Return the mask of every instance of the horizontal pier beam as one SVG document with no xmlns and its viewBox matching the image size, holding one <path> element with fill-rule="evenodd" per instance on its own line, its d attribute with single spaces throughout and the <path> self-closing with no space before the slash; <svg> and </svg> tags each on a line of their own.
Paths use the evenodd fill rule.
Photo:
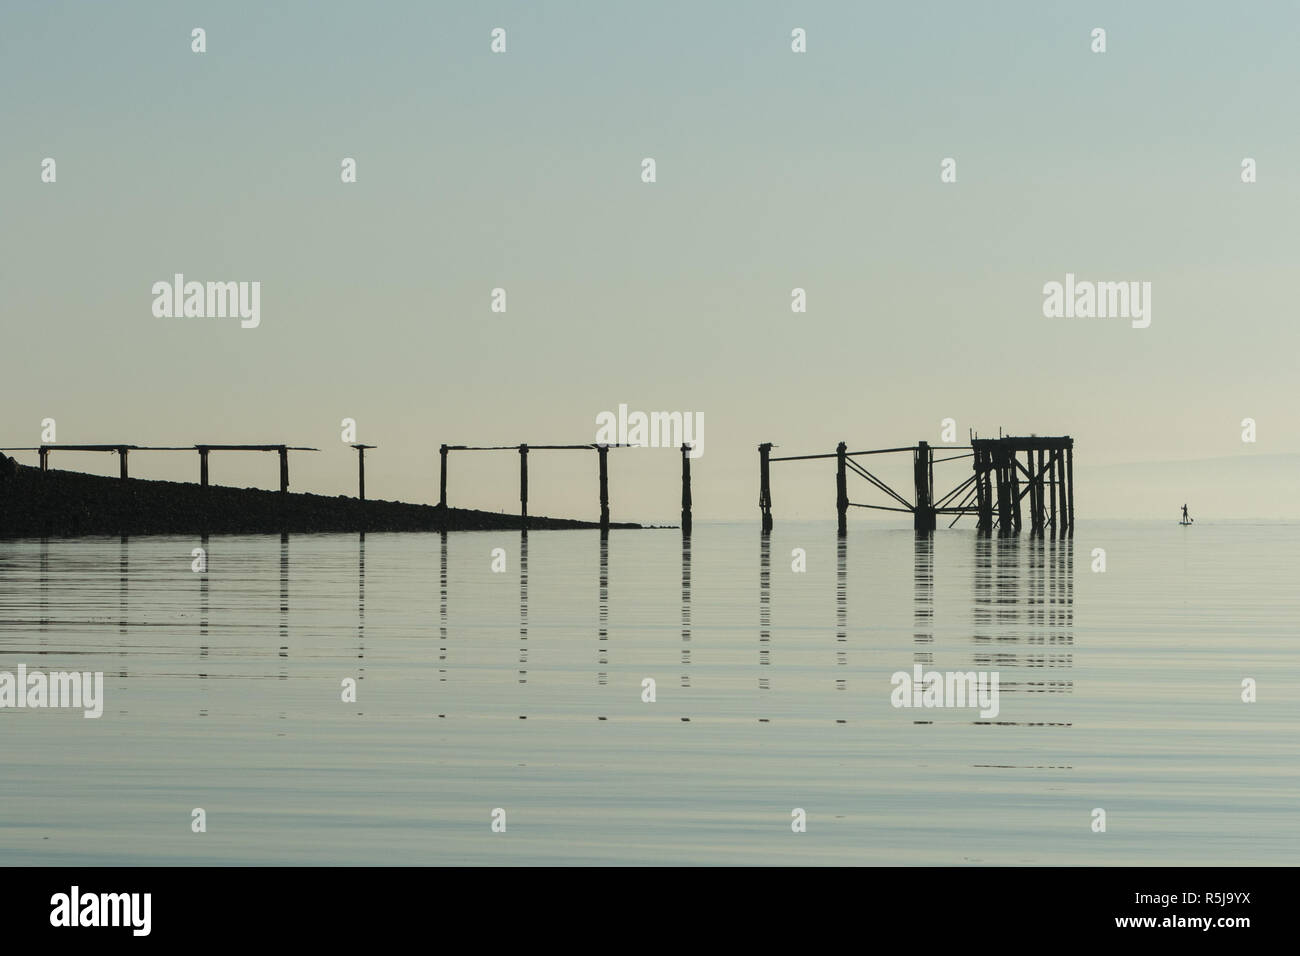
<svg viewBox="0 0 1300 956">
<path fill-rule="evenodd" d="M 551 445 L 536 445 L 529 443 L 527 447 L 531 450 L 595 450 L 602 446 L 607 448 L 628 447 L 644 447 L 625 443 L 598 443 Z M 499 446 L 479 446 L 447 445 L 442 447 L 449 451 L 482 451 L 505 450 L 517 451 L 521 445 Z"/>
<path fill-rule="evenodd" d="M 318 448 L 303 446 L 287 446 L 279 444 L 262 445 L 240 444 L 199 444 L 180 446 L 144 446 L 132 444 L 80 444 L 48 443 L 43 445 L 0 448 L 0 451 L 50 451 L 54 450 L 69 451 L 79 450 L 84 451 L 119 452 L 123 449 L 130 451 L 142 450 L 155 451 L 193 451 L 205 449 L 212 450 L 232 450 L 277 451 L 283 447 L 289 450 L 306 451 L 320 451 Z"/>
<path fill-rule="evenodd" d="M 979 439 L 972 439 L 973 447 L 977 449 L 1000 447 L 1017 451 L 1036 450 L 1058 450 L 1073 447 L 1073 439 L 1069 436 L 1050 437 L 1046 436 L 1006 436 L 1001 438 Z"/>
</svg>

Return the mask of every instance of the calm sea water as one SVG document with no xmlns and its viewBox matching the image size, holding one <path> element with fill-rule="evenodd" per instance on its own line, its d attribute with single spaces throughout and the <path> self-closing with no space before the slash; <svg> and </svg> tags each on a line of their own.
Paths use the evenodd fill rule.
<svg viewBox="0 0 1300 956">
<path fill-rule="evenodd" d="M 292 536 L 0 541 L 0 669 L 104 671 L 106 708 L 98 721 L 71 710 L 0 710 L 0 864 L 475 864 L 576 863 L 899 864 L 1294 864 L 1300 856 L 1300 627 L 1300 524 L 1200 524 L 1187 529 L 1168 523 L 1081 523 L 1072 542 L 981 539 L 969 531 L 940 531 L 930 539 L 864 522 L 839 543 L 832 524 L 778 524 L 765 549 L 756 525 L 698 524 L 688 551 L 676 531 L 568 532 Z M 890 675 L 920 662 L 928 669 L 999 672 L 1000 714 L 983 722 L 973 710 L 893 708 Z M 191 571 L 193 547 L 207 547 L 207 573 Z M 1242 679 L 1258 681 L 1258 703 L 1241 702 Z M 191 832 L 192 809 L 206 811 L 207 833 Z M 807 832 L 791 832 L 793 809 L 807 812 Z M 1106 810 L 1106 833 L 1092 832 L 1093 808 Z M 807 572 L 792 571 L 792 549 L 805 549 Z M 1093 548 L 1106 549 L 1106 573 L 1093 572 Z M 493 809 L 505 810 L 506 833 L 491 831 Z M 344 679 L 356 679 L 356 703 L 342 701 Z M 656 701 L 642 702 L 643 679 L 655 679 Z M 493 572 L 493 548 L 504 549 L 505 572 Z"/>
</svg>

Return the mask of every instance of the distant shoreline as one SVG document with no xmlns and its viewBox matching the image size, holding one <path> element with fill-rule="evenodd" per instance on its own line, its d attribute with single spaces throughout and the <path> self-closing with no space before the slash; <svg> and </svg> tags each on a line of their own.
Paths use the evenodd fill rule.
<svg viewBox="0 0 1300 956">
<path fill-rule="evenodd" d="M 356 532 L 409 532 L 522 530 L 520 515 L 461 509 L 411 503 L 318 495 L 133 478 L 123 479 L 53 469 L 43 472 L 0 454 L 0 538 L 63 537 L 90 535 L 248 534 Z M 599 529 L 598 522 L 530 515 L 527 530 Z M 610 523 L 612 529 L 641 529 L 642 524 Z"/>
</svg>

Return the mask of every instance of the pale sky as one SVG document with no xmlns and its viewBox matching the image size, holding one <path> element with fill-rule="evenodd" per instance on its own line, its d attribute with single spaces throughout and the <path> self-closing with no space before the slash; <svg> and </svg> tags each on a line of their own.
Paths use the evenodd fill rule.
<svg viewBox="0 0 1300 956">
<path fill-rule="evenodd" d="M 2 446 L 37 444 L 42 418 L 55 418 L 60 442 L 289 442 L 323 449 L 291 459 L 293 490 L 355 495 L 355 454 L 340 442 L 340 419 L 357 419 L 371 497 L 435 501 L 438 445 L 587 442 L 602 410 L 702 412 L 706 453 L 693 463 L 695 518 L 757 518 L 757 443 L 775 441 L 785 455 L 938 441 L 942 418 L 977 431 L 1074 435 L 1079 517 L 1147 516 L 1196 492 L 1195 515 L 1300 517 L 1298 420 L 1295 223 L 1300 221 L 1300 136 L 1293 93 L 1300 85 L 1300 7 L 1294 4 L 1094 3 L 593 3 L 576 3 L 19 3 L 0 11 L 0 270 Z M 1152 326 L 1134 330 L 1125 319 L 1045 319 L 1041 287 L 1065 277 L 1152 282 Z M 679 456 L 671 450 L 611 453 L 614 519 L 671 520 L 677 513 Z M 178 272 L 195 281 L 261 281 L 261 323 L 153 317 L 151 285 Z M 531 457 L 530 512 L 591 518 L 596 512 L 595 453 Z M 452 458 L 451 504 L 516 511 L 517 454 Z M 833 517 L 833 465 L 783 466 L 775 485 L 777 519 Z M 274 456 L 214 457 L 214 482 L 276 487 Z M 137 476 L 196 480 L 197 455 L 162 454 L 131 459 Z M 1225 458 L 1190 470 L 1149 468 L 1139 495 L 1116 463 Z M 56 457 L 55 465 L 116 474 L 114 458 L 82 454 Z M 342 158 L 357 159 L 358 183 L 340 183 Z M 790 312 L 792 288 L 807 289 L 808 313 Z M 507 53 L 489 52 L 492 28 L 507 30 Z M 507 289 L 507 313 L 489 311 L 492 288 Z M 191 28 L 207 30 L 207 53 L 191 53 Z M 1241 183 L 1242 158 L 1257 160 L 1258 183 Z M 944 157 L 957 159 L 957 183 L 939 182 Z M 807 54 L 790 52 L 793 28 L 807 30 Z M 1107 29 L 1107 52 L 1090 51 L 1092 28 Z M 641 182 L 642 158 L 656 159 L 657 183 Z M 1240 441 L 1244 417 L 1257 420 L 1257 443 Z M 43 158 L 57 160 L 57 182 L 41 182 Z"/>
</svg>

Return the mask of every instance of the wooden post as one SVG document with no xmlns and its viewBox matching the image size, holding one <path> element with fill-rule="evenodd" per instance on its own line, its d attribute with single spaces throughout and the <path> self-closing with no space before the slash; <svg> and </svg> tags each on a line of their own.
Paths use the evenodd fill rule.
<svg viewBox="0 0 1300 956">
<path fill-rule="evenodd" d="M 758 445 L 760 458 L 760 494 L 759 499 L 761 518 L 761 531 L 770 533 L 772 526 L 769 463 L 770 451 L 772 447 L 771 442 Z"/>
<path fill-rule="evenodd" d="M 837 444 L 837 498 L 838 532 L 840 536 L 846 535 L 847 529 L 847 511 L 848 503 L 846 473 L 846 452 L 847 446 L 844 441 Z"/>
<path fill-rule="evenodd" d="M 997 464 L 999 527 L 999 535 L 1008 535 L 1014 533 L 1014 522 L 1012 510 L 1012 477 L 1009 471 L 1010 449 L 1002 444 L 998 444 L 995 453 Z"/>
<path fill-rule="evenodd" d="M 1057 494 L 1056 498 L 1058 515 L 1056 525 L 1056 537 L 1064 536 L 1066 519 L 1065 508 L 1065 474 L 1063 452 L 1058 448 L 1055 453 L 1056 471 L 1056 482 Z"/>
<path fill-rule="evenodd" d="M 1048 506 L 1045 494 L 1046 490 L 1047 460 L 1041 447 L 1037 453 L 1037 467 L 1036 476 L 1039 514 L 1037 520 L 1038 533 L 1040 537 L 1046 534 Z"/>
<path fill-rule="evenodd" d="M 1069 516 L 1067 505 L 1068 482 L 1065 465 L 1065 452 L 1063 448 L 1058 452 L 1060 492 L 1059 496 L 1060 512 L 1060 535 L 1064 536 L 1067 532 L 1069 527 Z"/>
<path fill-rule="evenodd" d="M 986 445 L 983 455 L 983 464 L 982 468 L 985 487 L 984 497 L 985 501 L 985 508 L 984 529 L 986 533 L 991 534 L 993 529 L 993 515 L 995 506 L 994 499 L 994 490 L 995 478 L 994 474 L 995 464 L 994 455 L 991 449 Z"/>
<path fill-rule="evenodd" d="M 914 452 L 914 482 L 916 501 L 914 512 L 914 531 L 935 531 L 936 521 L 933 505 L 932 470 L 932 449 L 926 441 L 920 441 Z"/>
<path fill-rule="evenodd" d="M 1050 478 L 1051 450 L 1039 450 L 1039 461 L 1040 503 L 1042 510 L 1041 524 L 1043 536 L 1048 536 L 1050 532 L 1051 490 Z"/>
<path fill-rule="evenodd" d="M 1064 484 L 1065 480 L 1064 467 L 1064 462 L 1061 450 L 1057 449 L 1055 453 L 1056 471 L 1057 505 L 1058 515 L 1056 525 L 1057 537 L 1063 536 L 1065 529 L 1065 491 Z"/>
<path fill-rule="evenodd" d="M 987 452 L 983 447 L 975 446 L 973 452 L 975 477 L 977 497 L 977 532 L 982 533 L 988 533 L 991 528 L 991 507 L 986 478 Z"/>
<path fill-rule="evenodd" d="M 209 483 L 209 462 L 208 458 L 210 449 L 205 446 L 198 446 L 198 451 L 200 458 L 200 482 L 202 487 L 208 487 Z"/>
<path fill-rule="evenodd" d="M 681 444 L 682 462 L 682 512 L 681 525 L 683 537 L 690 537 L 692 529 L 692 508 L 690 462 L 689 453 L 691 446 L 687 443 Z"/>
<path fill-rule="evenodd" d="M 991 534 L 994 523 L 994 514 L 996 510 L 994 470 L 994 456 L 992 450 L 986 445 L 983 451 L 983 457 L 981 469 L 985 486 L 984 497 L 984 515 L 982 519 L 983 531 Z"/>
<path fill-rule="evenodd" d="M 447 506 L 447 477 L 448 447 L 445 443 L 440 446 L 440 478 L 439 507 L 445 510 Z"/>
<path fill-rule="evenodd" d="M 124 481 L 128 479 L 128 463 L 127 465 L 128 449 L 124 446 L 118 446 L 119 461 L 120 467 L 120 479 Z"/>
<path fill-rule="evenodd" d="M 1026 457 L 1025 468 L 1028 476 L 1026 480 L 1026 488 L 1025 493 L 1029 499 L 1029 506 L 1030 532 L 1032 535 L 1035 516 L 1035 497 L 1036 491 L 1033 479 L 1034 475 L 1033 464 L 1033 454 L 1032 450 L 1026 450 Z"/>
<path fill-rule="evenodd" d="M 1060 532 L 1057 533 L 1057 537 L 1064 537 L 1070 526 L 1070 516 L 1065 507 L 1066 482 L 1065 477 L 1065 450 L 1066 449 L 1057 449 L 1057 484 L 1058 488 L 1057 497 L 1061 512 L 1061 519 Z"/>
<path fill-rule="evenodd" d="M 281 493 L 287 493 L 289 484 L 287 446 L 281 445 L 278 449 L 280 468 L 280 489 Z"/>
<path fill-rule="evenodd" d="M 1056 471 L 1057 453 L 1054 448 L 1048 451 L 1048 461 L 1049 493 L 1051 536 L 1055 537 L 1058 532 L 1057 505 L 1057 492 Z"/>
<path fill-rule="evenodd" d="M 607 444 L 601 444 L 597 446 L 599 470 L 599 487 L 600 529 L 603 534 L 608 534 L 610 519 L 608 488 L 607 456 L 609 448 Z"/>
<path fill-rule="evenodd" d="M 1005 535 L 1006 528 L 1002 521 L 1002 514 L 1005 510 L 1006 501 L 1002 489 L 1002 448 L 995 446 L 990 454 L 993 464 L 993 484 L 995 484 L 995 493 L 997 497 L 997 535 Z"/>
<path fill-rule="evenodd" d="M 915 532 L 924 530 L 923 513 L 926 502 L 926 493 L 925 484 L 922 474 L 922 452 L 927 446 L 925 442 L 919 442 L 914 451 L 914 482 L 915 504 L 913 511 Z"/>
<path fill-rule="evenodd" d="M 995 469 L 996 465 L 994 452 L 987 444 L 983 451 L 981 470 L 984 489 L 983 494 L 984 503 L 981 515 L 981 528 L 987 534 L 991 534 L 993 529 L 995 502 L 994 498 L 995 488 Z"/>
<path fill-rule="evenodd" d="M 49 448 L 44 447 L 39 448 L 39 465 L 42 472 L 48 471 Z"/>
<path fill-rule="evenodd" d="M 1035 508 L 1036 490 L 1034 482 L 1033 451 L 1026 449 L 1025 470 L 1027 474 L 1025 492 L 1029 500 L 1028 506 L 1029 530 L 1032 535 L 1035 516 Z M 1019 468 L 1018 454 L 1016 460 Z"/>
<path fill-rule="evenodd" d="M 521 529 L 526 532 L 528 524 L 527 499 L 528 481 L 527 462 L 528 448 L 527 444 L 521 444 L 518 449 L 520 457 L 520 492 L 521 514 Z"/>
<path fill-rule="evenodd" d="M 359 485 L 359 501 L 366 501 L 365 484 L 364 455 L 366 450 L 374 448 L 378 446 L 369 445 L 362 443 L 355 443 L 350 446 L 358 451 Z"/>
<path fill-rule="evenodd" d="M 930 454 L 926 454 L 926 488 L 930 489 L 930 493 L 927 497 L 930 502 L 930 532 L 935 528 L 935 450 L 930 449 Z"/>
<path fill-rule="evenodd" d="M 1074 502 L 1073 495 L 1074 487 L 1072 471 L 1072 455 L 1073 443 L 1071 439 L 1066 448 L 1066 467 L 1068 475 L 1068 500 L 1067 504 L 1068 520 L 1068 528 L 1071 538 L 1073 534 L 1075 518 L 1074 515 Z"/>
<path fill-rule="evenodd" d="M 1012 447 L 1007 454 L 1008 468 L 1010 479 L 1010 490 L 1012 501 L 1012 516 L 1014 533 L 1019 534 L 1022 526 L 1022 514 L 1018 459 L 1018 453 Z"/>
</svg>

